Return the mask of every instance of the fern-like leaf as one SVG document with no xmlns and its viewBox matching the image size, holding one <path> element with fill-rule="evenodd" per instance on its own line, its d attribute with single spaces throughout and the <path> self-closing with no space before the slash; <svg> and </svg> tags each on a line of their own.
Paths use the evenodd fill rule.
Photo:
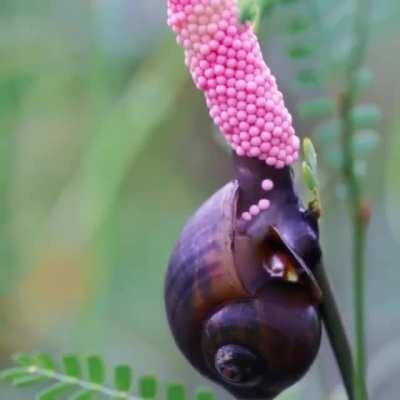
<svg viewBox="0 0 400 400">
<path fill-rule="evenodd" d="M 146 376 L 143 376 L 139 381 L 139 394 L 141 398 L 148 399 L 153 399 L 156 397 L 157 391 L 157 382 L 155 377 L 150 375 Z"/>
<path fill-rule="evenodd" d="M 58 368 L 57 364 L 51 356 L 43 353 L 33 355 L 25 354 L 19 354 L 13 357 L 16 366 L 1 372 L 0 379 L 9 383 L 16 387 L 34 386 L 40 384 L 40 390 L 34 400 L 56 400 L 60 399 L 77 400 L 95 400 L 99 398 L 134 400 L 149 400 L 164 397 L 168 400 L 186 400 L 186 391 L 184 385 L 176 383 L 166 385 L 164 394 L 160 391 L 157 378 L 152 375 L 146 375 L 138 379 L 136 394 L 132 392 L 133 383 L 131 367 L 124 365 L 119 365 L 113 368 L 113 388 L 106 385 L 106 371 L 110 369 L 106 365 L 103 358 L 98 355 L 89 356 L 86 360 L 86 369 L 79 358 L 74 355 L 65 355 L 62 359 L 62 368 Z M 213 392 L 202 389 L 197 391 L 196 400 L 214 400 Z M 42 388 L 45 383 L 46 387 Z M 82 372 L 87 370 L 87 373 Z"/>
<path fill-rule="evenodd" d="M 100 385 L 104 384 L 105 380 L 104 364 L 103 361 L 100 356 L 96 355 L 94 356 L 88 357 L 87 362 L 88 366 L 89 378 L 90 382 L 94 384 Z"/>
<path fill-rule="evenodd" d="M 370 128 L 375 125 L 380 121 L 382 117 L 381 110 L 375 105 L 361 105 L 352 110 L 352 114 L 353 122 L 356 128 L 360 129 L 364 128 L 366 129 Z"/>
<path fill-rule="evenodd" d="M 170 384 L 167 389 L 166 395 L 166 399 L 169 400 L 185 400 L 186 397 L 186 393 L 184 385 L 180 384 Z"/>
<path fill-rule="evenodd" d="M 43 390 L 36 396 L 36 400 L 53 400 L 58 398 L 68 392 L 73 388 L 73 384 L 71 383 L 60 382 L 54 384 Z"/>
<path fill-rule="evenodd" d="M 74 355 L 65 355 L 63 358 L 63 365 L 64 371 L 66 375 L 72 378 L 79 379 L 82 377 L 82 371 L 78 358 Z"/>
<path fill-rule="evenodd" d="M 129 393 L 132 387 L 132 372 L 130 367 L 125 365 L 120 365 L 115 368 L 114 373 L 114 382 L 115 388 L 119 391 L 123 393 Z"/>
</svg>

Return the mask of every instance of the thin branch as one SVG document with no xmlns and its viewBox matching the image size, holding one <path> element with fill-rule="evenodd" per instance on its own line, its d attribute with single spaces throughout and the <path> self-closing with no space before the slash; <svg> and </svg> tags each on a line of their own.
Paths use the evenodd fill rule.
<svg viewBox="0 0 400 400">
<path fill-rule="evenodd" d="M 99 384 L 95 384 L 87 381 L 75 378 L 56 372 L 42 368 L 34 366 L 30 366 L 25 369 L 26 373 L 50 379 L 61 383 L 70 384 L 71 386 L 75 386 L 88 391 L 104 395 L 113 398 L 118 398 L 128 400 L 143 400 L 142 398 L 133 396 L 127 393 L 115 390 L 116 389 L 109 388 Z"/>
<path fill-rule="evenodd" d="M 354 43 L 347 66 L 345 90 L 340 100 L 339 111 L 341 122 L 343 161 L 342 174 L 345 180 L 349 196 L 349 204 L 353 230 L 353 284 L 356 358 L 354 374 L 355 384 L 355 400 L 368 400 L 365 378 L 366 374 L 366 365 L 365 314 L 365 272 L 366 233 L 370 216 L 365 211 L 361 183 L 355 171 L 354 136 L 356 131 L 352 114 L 358 98 L 358 92 L 357 77 L 366 55 L 368 42 L 368 32 L 370 0 L 356 0 L 356 4 L 354 24 Z"/>
<path fill-rule="evenodd" d="M 350 342 L 346 333 L 346 329 L 337 305 L 334 294 L 325 270 L 323 263 L 321 262 L 315 273 L 318 282 L 323 293 L 323 301 L 320 307 L 321 314 L 327 334 L 329 338 L 341 375 L 349 400 L 354 400 L 354 379 L 353 374 L 354 366 Z"/>
</svg>

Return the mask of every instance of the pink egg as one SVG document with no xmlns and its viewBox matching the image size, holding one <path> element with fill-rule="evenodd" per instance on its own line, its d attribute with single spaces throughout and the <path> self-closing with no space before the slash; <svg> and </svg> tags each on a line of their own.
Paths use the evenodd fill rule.
<svg viewBox="0 0 400 400">
<path fill-rule="evenodd" d="M 252 215 L 248 212 L 244 212 L 242 215 L 242 219 L 246 221 L 251 221 L 252 217 Z"/>
<path fill-rule="evenodd" d="M 274 188 L 274 184 L 272 180 L 268 179 L 266 179 L 262 181 L 261 186 L 264 191 L 269 191 L 273 189 Z"/>
<path fill-rule="evenodd" d="M 252 216 L 256 216 L 260 213 L 260 209 L 258 205 L 252 205 L 249 210 L 249 211 Z"/>
<path fill-rule="evenodd" d="M 185 62 L 189 69 L 197 88 L 204 92 L 211 116 L 237 154 L 243 156 L 256 157 L 274 168 L 282 168 L 295 162 L 299 155 L 300 143 L 292 124 L 292 118 L 284 103 L 282 94 L 279 90 L 275 79 L 263 58 L 258 41 L 251 24 L 241 24 L 238 17 L 238 0 L 168 0 L 168 24 L 177 36 L 177 41 L 185 50 Z"/>
<path fill-rule="evenodd" d="M 270 201 L 267 199 L 261 199 L 258 204 L 258 206 L 262 211 L 267 210 L 270 206 Z"/>
</svg>

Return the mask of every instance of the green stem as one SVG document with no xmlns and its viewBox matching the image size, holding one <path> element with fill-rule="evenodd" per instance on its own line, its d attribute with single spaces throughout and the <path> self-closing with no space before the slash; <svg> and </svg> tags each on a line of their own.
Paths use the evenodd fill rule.
<svg viewBox="0 0 400 400">
<path fill-rule="evenodd" d="M 368 216 L 363 215 L 364 204 L 361 183 L 355 171 L 354 137 L 356 130 L 352 114 L 358 97 L 357 77 L 366 55 L 368 42 L 368 31 L 370 0 L 356 0 L 356 5 L 354 25 L 354 44 L 346 71 L 346 87 L 341 99 L 339 110 L 341 121 L 343 160 L 342 174 L 345 180 L 349 196 L 349 204 L 353 230 L 353 293 L 355 336 L 356 355 L 354 372 L 355 388 L 355 400 L 368 400 L 365 378 L 366 374 L 366 362 L 365 317 L 365 261 L 366 239 L 368 224 Z"/>
<path fill-rule="evenodd" d="M 253 30 L 257 35 L 258 31 L 259 33 L 260 25 L 263 15 L 262 10 L 259 5 L 258 7 L 257 5 L 256 9 L 256 13 L 253 24 Z"/>
<path fill-rule="evenodd" d="M 355 384 L 353 373 L 354 366 L 350 342 L 347 336 L 345 326 L 338 308 L 333 291 L 329 282 L 323 263 L 321 263 L 315 272 L 316 278 L 320 286 L 323 293 L 323 301 L 320 307 L 321 316 L 334 353 L 349 400 L 355 400 L 354 393 Z"/>
<path fill-rule="evenodd" d="M 354 236 L 356 238 L 354 245 L 354 272 L 353 287 L 355 322 L 356 350 L 356 365 L 357 367 L 355 371 L 356 387 L 357 392 L 356 397 L 357 400 L 364 400 L 368 399 L 365 378 L 366 380 L 366 366 L 367 362 L 366 351 L 365 324 L 365 260 L 366 238 L 366 231 L 367 225 L 361 221 L 360 217 L 354 227 Z"/>
<path fill-rule="evenodd" d="M 95 384 L 81 379 L 71 377 L 57 372 L 34 366 L 30 366 L 23 370 L 30 375 L 41 377 L 55 381 L 73 387 L 78 387 L 86 391 L 103 395 L 107 397 L 118 399 L 131 400 L 143 400 L 142 398 L 130 395 L 128 393 L 119 391 L 99 384 Z"/>
</svg>

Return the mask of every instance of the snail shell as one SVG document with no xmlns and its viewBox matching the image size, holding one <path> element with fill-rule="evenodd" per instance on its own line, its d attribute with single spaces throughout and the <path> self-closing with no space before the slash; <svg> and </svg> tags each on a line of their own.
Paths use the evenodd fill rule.
<svg viewBox="0 0 400 400">
<path fill-rule="evenodd" d="M 170 327 L 178 347 L 190 362 L 199 372 L 220 384 L 237 397 L 271 399 L 301 378 L 310 367 L 319 349 L 321 333 L 321 324 L 317 309 L 318 293 L 310 289 L 316 285 L 307 266 L 280 234 L 279 227 L 271 225 L 263 240 L 254 243 L 249 237 L 238 232 L 237 217 L 239 183 L 235 181 L 226 185 L 205 202 L 187 223 L 172 254 L 167 273 L 165 291 L 166 309 Z M 265 266 L 275 264 L 292 265 L 296 279 L 273 278 Z"/>
</svg>

